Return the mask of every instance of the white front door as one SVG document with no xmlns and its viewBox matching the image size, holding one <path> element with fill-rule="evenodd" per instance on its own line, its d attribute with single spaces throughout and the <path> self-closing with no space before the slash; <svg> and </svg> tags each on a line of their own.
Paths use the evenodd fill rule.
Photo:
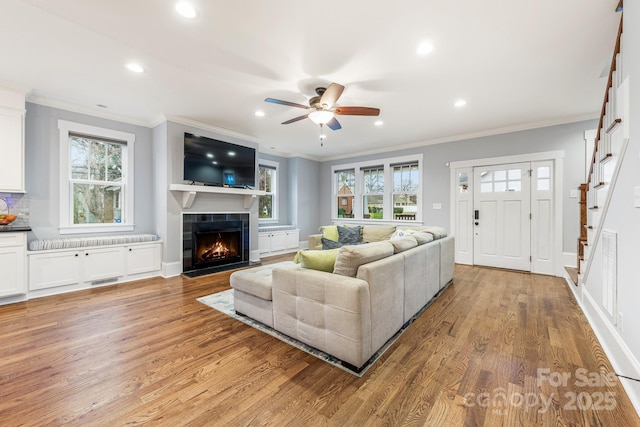
<svg viewBox="0 0 640 427">
<path fill-rule="evenodd" d="M 531 167 L 530 162 L 477 167 L 474 168 L 474 217 L 473 221 L 474 253 L 474 264 L 502 268 L 531 271 L 530 193 L 530 180 L 529 171 Z"/>
</svg>

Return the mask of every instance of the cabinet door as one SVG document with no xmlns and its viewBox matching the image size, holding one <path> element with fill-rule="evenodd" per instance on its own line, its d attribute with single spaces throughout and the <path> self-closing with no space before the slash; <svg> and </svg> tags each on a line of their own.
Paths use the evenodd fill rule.
<svg viewBox="0 0 640 427">
<path fill-rule="evenodd" d="M 260 254 L 264 254 L 270 252 L 271 248 L 270 247 L 270 233 L 259 233 L 258 237 L 259 251 Z"/>
<path fill-rule="evenodd" d="M 114 279 L 125 275 L 124 247 L 110 247 L 97 249 L 85 250 L 82 255 L 84 267 L 84 281 L 89 282 L 98 281 L 108 279 Z"/>
<path fill-rule="evenodd" d="M 286 249 L 298 249 L 299 247 L 299 230 L 291 230 L 285 232 L 286 238 L 285 236 L 286 242 Z"/>
<path fill-rule="evenodd" d="M 286 236 L 285 232 L 273 232 L 275 233 L 271 233 L 271 242 L 270 240 L 271 247 L 271 251 L 274 252 L 285 250 L 287 247 L 286 240 Z"/>
<path fill-rule="evenodd" d="M 23 146 L 23 117 L 21 113 L 9 110 L 0 109 L 0 140 L 2 144 L 2 153 L 0 156 L 0 192 L 24 192 L 24 160 L 23 155 L 24 151 Z"/>
<path fill-rule="evenodd" d="M 61 252 L 31 255 L 29 257 L 29 289 L 32 290 L 44 289 L 80 283 L 81 279 L 80 268 L 80 252 L 76 251 L 70 252 Z"/>
<path fill-rule="evenodd" d="M 0 272 L 2 272 L 0 279 L 0 297 L 4 297 L 23 294 L 26 293 L 25 266 L 25 246 L 14 246 L 12 247 L 0 247 Z"/>
<path fill-rule="evenodd" d="M 126 248 L 127 268 L 127 275 L 136 274 L 160 270 L 160 245 L 158 244 L 134 246 Z"/>
</svg>

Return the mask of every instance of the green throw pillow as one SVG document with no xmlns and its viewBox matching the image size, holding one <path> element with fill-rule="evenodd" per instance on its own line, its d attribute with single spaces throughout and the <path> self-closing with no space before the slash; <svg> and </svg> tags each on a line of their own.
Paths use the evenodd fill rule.
<svg viewBox="0 0 640 427">
<path fill-rule="evenodd" d="M 339 235 L 337 226 L 333 225 L 331 226 L 326 226 L 322 227 L 322 233 L 324 238 L 338 242 L 339 240 Z"/>
<path fill-rule="evenodd" d="M 332 273 L 337 255 L 339 249 L 332 249 L 328 250 L 307 250 L 298 252 L 302 268 L 312 269 Z"/>
</svg>

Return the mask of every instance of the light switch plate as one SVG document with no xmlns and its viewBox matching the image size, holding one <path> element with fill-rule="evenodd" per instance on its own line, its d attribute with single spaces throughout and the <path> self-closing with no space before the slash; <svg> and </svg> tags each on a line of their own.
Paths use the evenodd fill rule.
<svg viewBox="0 0 640 427">
<path fill-rule="evenodd" d="M 579 191 L 575 189 L 571 189 L 573 190 L 570 190 L 570 198 L 577 198 L 578 192 Z"/>
<path fill-rule="evenodd" d="M 440 209 L 442 208 L 442 204 L 440 203 L 433 203 L 433 209 Z"/>
</svg>

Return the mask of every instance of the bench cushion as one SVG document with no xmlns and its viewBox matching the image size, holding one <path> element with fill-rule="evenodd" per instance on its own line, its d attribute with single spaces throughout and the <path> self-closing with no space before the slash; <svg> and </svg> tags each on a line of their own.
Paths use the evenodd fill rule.
<svg viewBox="0 0 640 427">
<path fill-rule="evenodd" d="M 262 299 L 272 301 L 272 269 L 276 267 L 283 268 L 301 268 L 291 260 L 279 263 L 237 271 L 231 274 L 230 279 L 231 287 L 235 289 Z"/>
</svg>

